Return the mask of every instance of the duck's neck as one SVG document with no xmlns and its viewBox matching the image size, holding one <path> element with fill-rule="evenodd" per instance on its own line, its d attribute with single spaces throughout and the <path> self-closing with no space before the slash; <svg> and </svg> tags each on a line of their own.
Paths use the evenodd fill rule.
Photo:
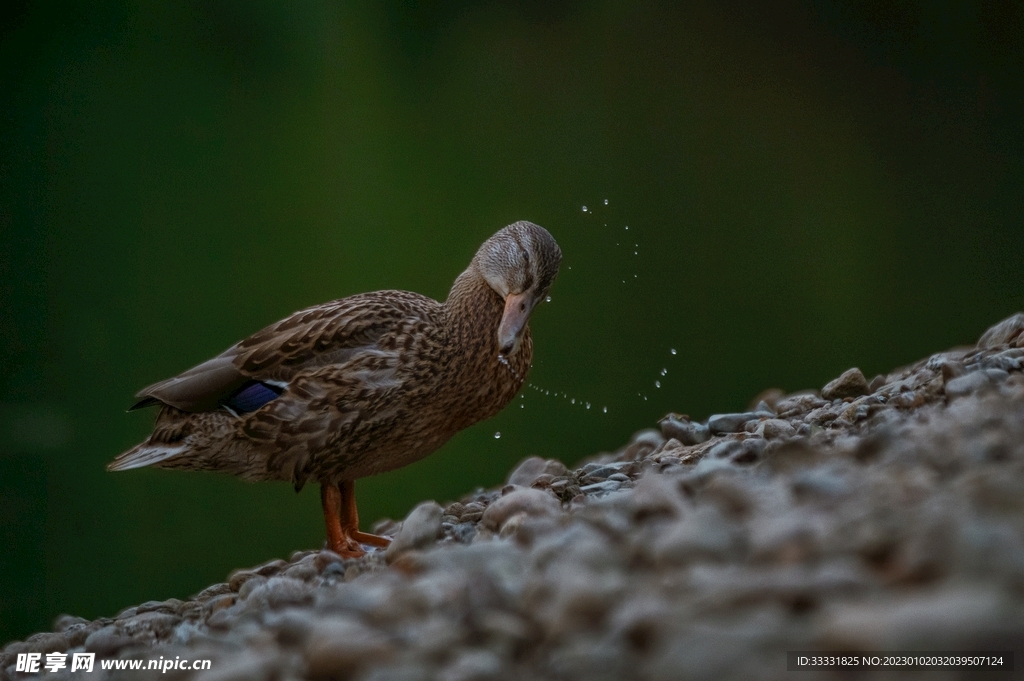
<svg viewBox="0 0 1024 681">
<path fill-rule="evenodd" d="M 455 281 L 443 306 L 445 310 L 452 341 L 468 350 L 473 350 L 472 354 L 484 354 L 496 357 L 498 353 L 497 340 L 497 333 L 504 307 L 501 297 L 489 286 L 475 266 L 471 265 Z"/>
<path fill-rule="evenodd" d="M 457 278 L 443 306 L 446 326 L 456 359 L 452 366 L 454 383 L 459 386 L 459 401 L 468 400 L 465 425 L 494 415 L 514 397 L 524 382 L 532 360 L 532 339 L 527 328 L 515 352 L 504 358 L 499 356 L 498 331 L 504 309 L 504 301 L 486 282 L 475 266 L 471 266 Z"/>
</svg>

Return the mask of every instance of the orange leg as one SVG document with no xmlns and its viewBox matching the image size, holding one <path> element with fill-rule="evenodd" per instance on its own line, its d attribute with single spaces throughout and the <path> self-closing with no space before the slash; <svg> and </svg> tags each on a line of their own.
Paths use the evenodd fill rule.
<svg viewBox="0 0 1024 681">
<path fill-rule="evenodd" d="M 342 500 L 341 517 L 340 521 L 344 532 L 351 538 L 358 542 L 384 548 L 390 544 L 390 539 L 359 531 L 359 522 L 354 490 L 354 481 L 344 481 L 338 484 Z"/>
<path fill-rule="evenodd" d="M 358 528 L 358 515 L 354 493 L 354 482 L 344 481 L 337 484 L 321 483 L 321 498 L 327 533 L 328 548 L 344 558 L 353 558 L 366 555 L 359 543 L 385 548 L 390 543 L 389 539 L 366 533 L 360 532 Z"/>
</svg>

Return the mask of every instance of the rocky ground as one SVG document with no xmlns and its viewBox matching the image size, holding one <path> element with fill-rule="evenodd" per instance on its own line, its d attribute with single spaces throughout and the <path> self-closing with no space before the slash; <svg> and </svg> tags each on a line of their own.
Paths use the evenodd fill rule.
<svg viewBox="0 0 1024 681">
<path fill-rule="evenodd" d="M 9 644 L 0 653 L 0 678 L 23 678 L 14 665 L 20 652 L 93 651 L 98 658 L 212 659 L 210 671 L 143 671 L 43 672 L 42 678 L 123 678 L 442 680 L 529 679 L 850 678 L 836 671 L 787 671 L 786 650 L 1024 650 L 1024 408 L 1024 313 L 990 328 L 976 346 L 948 351 L 870 381 L 853 368 L 819 391 L 788 395 L 766 390 L 749 413 L 716 415 L 703 424 L 672 414 L 613 454 L 601 455 L 572 471 L 557 461 L 525 460 L 512 472 L 505 488 L 478 493 L 444 507 L 430 501 L 415 508 L 404 521 L 375 528 L 396 538 L 389 550 L 346 562 L 328 551 L 305 551 L 233 574 L 186 601 L 148 602 L 95 622 L 63 615 L 52 631 Z M 1008 678 L 1007 672 L 945 670 L 916 672 L 920 678 Z M 872 671 L 872 678 L 905 678 L 908 671 Z"/>
</svg>

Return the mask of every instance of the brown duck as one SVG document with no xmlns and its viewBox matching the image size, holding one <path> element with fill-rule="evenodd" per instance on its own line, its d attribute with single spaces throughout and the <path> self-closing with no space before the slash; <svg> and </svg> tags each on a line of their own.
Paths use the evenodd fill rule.
<svg viewBox="0 0 1024 681">
<path fill-rule="evenodd" d="M 431 454 L 460 430 L 498 413 L 518 392 L 532 363 L 532 342 L 527 320 L 538 302 L 544 299 L 559 269 L 562 251 L 544 228 L 522 220 L 504 228 L 484 242 L 443 303 L 415 293 L 390 290 L 356 295 L 302 310 L 262 330 L 198 366 L 139 391 L 134 408 L 160 406 L 153 434 L 144 442 L 117 457 L 107 468 L 116 472 L 145 466 L 230 473 L 250 481 L 284 480 L 299 489 L 309 480 L 319 481 L 329 548 L 347 558 L 364 554 L 361 544 L 387 546 L 388 539 L 359 532 L 353 480 L 401 467 Z"/>
</svg>

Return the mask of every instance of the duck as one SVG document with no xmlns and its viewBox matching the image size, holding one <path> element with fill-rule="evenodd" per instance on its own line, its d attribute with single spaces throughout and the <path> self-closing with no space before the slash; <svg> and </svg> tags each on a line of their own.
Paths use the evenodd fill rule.
<svg viewBox="0 0 1024 681">
<path fill-rule="evenodd" d="M 248 481 L 286 481 L 298 491 L 308 482 L 319 482 L 328 549 L 347 559 L 388 545 L 391 539 L 360 531 L 354 484 L 355 480 L 406 466 L 435 452 L 457 432 L 497 414 L 519 394 L 533 361 L 533 342 L 528 322 L 556 278 L 561 260 L 561 249 L 546 228 L 520 220 L 497 231 L 480 246 L 466 269 L 456 278 L 444 303 L 410 291 L 387 290 L 358 294 L 303 309 L 263 329 L 194 368 L 140 390 L 130 410 L 158 407 L 153 431 L 146 440 L 116 457 L 106 468 L 117 472 L 144 467 L 226 473 Z"/>
</svg>

